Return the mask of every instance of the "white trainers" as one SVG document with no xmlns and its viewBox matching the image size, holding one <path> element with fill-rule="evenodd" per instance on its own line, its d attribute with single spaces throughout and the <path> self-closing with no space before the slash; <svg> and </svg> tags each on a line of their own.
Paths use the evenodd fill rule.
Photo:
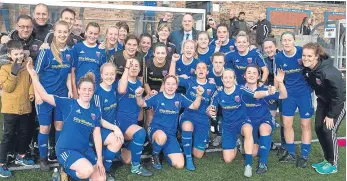
<svg viewBox="0 0 347 181">
<path fill-rule="evenodd" d="M 246 165 L 245 167 L 244 176 L 250 178 L 248 177 L 252 177 L 252 167 L 250 165 Z"/>
<path fill-rule="evenodd" d="M 221 136 L 216 136 L 213 140 L 212 145 L 215 147 L 219 146 L 221 144 L 222 138 Z"/>
</svg>

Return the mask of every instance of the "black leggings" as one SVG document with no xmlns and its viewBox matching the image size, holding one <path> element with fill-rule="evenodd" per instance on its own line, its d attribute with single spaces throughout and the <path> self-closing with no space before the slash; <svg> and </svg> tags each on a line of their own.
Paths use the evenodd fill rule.
<svg viewBox="0 0 347 181">
<path fill-rule="evenodd" d="M 337 166 L 338 154 L 337 136 L 336 134 L 340 125 L 344 118 L 346 113 L 346 110 L 345 103 L 344 103 L 338 106 L 341 110 L 341 111 L 340 115 L 335 119 L 334 120 L 334 126 L 332 130 L 327 129 L 326 125 L 324 121 L 324 120 L 327 115 L 329 107 L 328 105 L 322 104 L 318 102 L 317 111 L 316 109 L 315 126 L 315 130 L 320 143 L 323 150 L 325 159 L 332 164 L 336 166 Z"/>
</svg>

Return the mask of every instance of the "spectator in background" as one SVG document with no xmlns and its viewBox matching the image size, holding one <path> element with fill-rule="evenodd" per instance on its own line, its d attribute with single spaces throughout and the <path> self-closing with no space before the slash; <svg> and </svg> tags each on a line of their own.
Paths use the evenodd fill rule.
<svg viewBox="0 0 347 181">
<path fill-rule="evenodd" d="M 169 37 L 169 42 L 172 42 L 176 47 L 176 52 L 180 53 L 181 51 L 181 47 L 184 40 L 196 40 L 197 38 L 197 34 L 200 32 L 193 28 L 194 22 L 193 16 L 192 15 L 187 13 L 187 14 L 184 15 L 182 19 L 182 24 L 183 28 L 181 30 L 172 32 Z M 161 21 L 164 22 L 166 21 Z"/>
<path fill-rule="evenodd" d="M 35 37 L 33 31 L 33 19 L 28 15 L 21 15 L 17 18 L 16 23 L 16 28 L 8 35 L 10 39 L 15 40 L 19 40 L 23 46 L 24 52 L 24 53 L 28 54 L 35 62 L 39 49 L 42 44 L 43 43 L 39 40 L 35 39 Z M 6 46 L 1 47 L 6 49 Z M 1 49 L 0 52 L 4 52 Z"/>
<path fill-rule="evenodd" d="M 35 32 L 35 38 L 43 42 L 47 34 L 51 31 L 52 31 L 53 27 L 48 21 L 49 19 L 49 13 L 48 6 L 42 3 L 40 3 L 35 6 L 35 7 L 33 15 L 34 23 L 34 27 L 33 31 Z"/>
<path fill-rule="evenodd" d="M 263 46 L 264 39 L 267 38 L 272 31 L 271 24 L 266 18 L 266 17 L 265 13 L 261 13 L 258 18 L 258 21 L 255 26 L 256 32 L 256 41 L 258 45 L 259 50 L 263 50 L 262 46 Z"/>
<path fill-rule="evenodd" d="M 229 13 L 230 28 L 228 29 L 230 30 L 229 34 L 230 38 L 229 36 L 230 40 L 232 37 L 231 27 L 234 22 L 238 20 L 238 16 L 237 18 L 236 13 L 232 8 Z"/>
<path fill-rule="evenodd" d="M 301 24 L 299 33 L 303 35 L 310 35 L 311 31 L 311 28 L 309 23 L 309 19 L 308 17 L 304 17 Z"/>
<path fill-rule="evenodd" d="M 67 22 L 69 25 L 69 31 L 71 32 L 73 26 L 75 22 L 76 14 L 74 10 L 69 8 L 66 8 L 62 10 L 60 14 L 60 20 Z M 76 44 L 83 41 L 83 38 L 72 33 L 70 33 L 68 39 L 67 44 L 69 47 L 73 47 Z M 49 46 L 52 43 L 54 35 L 53 31 L 49 33 L 48 33 L 45 39 L 44 43 L 48 43 Z"/>
<path fill-rule="evenodd" d="M 74 23 L 71 31 L 73 32 L 71 33 L 77 36 L 81 36 L 80 37 L 84 38 L 83 26 L 82 21 L 83 20 L 77 19 L 76 19 L 75 23 Z"/>
<path fill-rule="evenodd" d="M 249 31 L 249 27 L 248 27 L 246 22 L 245 19 L 245 12 L 240 12 L 237 20 L 234 20 L 230 27 L 230 30 L 233 37 L 234 37 L 241 31 L 243 31 L 247 33 L 248 35 Z"/>
</svg>

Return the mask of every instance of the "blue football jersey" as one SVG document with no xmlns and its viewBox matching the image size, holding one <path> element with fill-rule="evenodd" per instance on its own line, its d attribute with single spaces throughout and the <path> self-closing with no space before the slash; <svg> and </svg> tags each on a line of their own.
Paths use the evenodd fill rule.
<svg viewBox="0 0 347 181">
<path fill-rule="evenodd" d="M 153 107 L 154 115 L 150 126 L 156 128 L 161 129 L 166 133 L 167 133 L 171 135 L 176 135 L 179 113 L 181 108 L 186 108 L 187 110 L 192 103 L 188 98 L 181 94 L 176 94 L 171 98 L 165 96 L 163 92 L 161 92 L 156 95 L 145 100 L 147 107 Z"/>
<path fill-rule="evenodd" d="M 118 104 L 118 108 L 116 117 L 117 123 L 118 121 L 120 125 L 124 121 L 132 122 L 132 124 L 137 124 L 138 120 L 138 116 L 140 112 L 140 109 L 136 102 L 136 96 L 135 91 L 137 88 L 142 86 L 141 82 L 137 79 L 136 82 L 132 82 L 128 81 L 128 83 L 127 90 L 125 94 L 121 94 L 117 91 Z M 117 85 L 120 82 L 116 82 Z"/>
<path fill-rule="evenodd" d="M 189 109 L 184 111 L 184 116 L 182 116 L 182 119 L 188 118 L 190 119 L 194 119 L 194 120 L 203 124 L 207 124 L 204 121 L 209 118 L 208 117 L 206 113 L 206 110 L 210 103 L 210 100 L 213 94 L 216 90 L 216 86 L 217 85 L 209 83 L 206 79 L 206 83 L 198 83 L 196 78 L 191 77 L 187 79 L 181 78 L 179 78 L 179 86 L 183 86 L 186 90 L 186 94 L 187 98 L 193 101 L 195 100 L 197 95 L 197 91 L 196 90 L 199 85 L 204 88 L 205 91 L 204 91 L 199 109 L 197 110 L 191 110 Z"/>
<path fill-rule="evenodd" d="M 101 115 L 100 110 L 92 102 L 88 109 L 81 107 L 77 101 L 78 100 L 54 96 L 55 103 L 57 108 L 62 112 L 64 124 L 63 128 L 60 135 L 59 139 L 56 144 L 56 149 L 68 149 L 81 151 L 86 150 L 90 147 L 89 144 L 89 139 L 93 132 L 95 127 L 100 127 Z"/>
<path fill-rule="evenodd" d="M 198 52 L 198 60 L 205 63 L 210 67 L 212 64 L 212 56 L 214 52 L 214 49 L 207 48 L 209 49 L 203 54 L 202 54 Z"/>
<path fill-rule="evenodd" d="M 208 76 L 209 81 L 211 81 L 215 83 L 217 87 L 219 87 L 223 86 L 222 77 L 222 75 L 216 75 L 216 74 L 213 69 L 213 66 L 211 66 L 209 71 Z"/>
<path fill-rule="evenodd" d="M 99 49 L 97 43 L 94 47 L 87 46 L 84 42 L 80 42 L 73 47 L 74 57 L 73 67 L 75 68 L 76 81 L 76 85 L 77 83 L 81 77 L 85 75 L 87 72 L 91 72 L 95 74 L 96 83 L 99 84 L 100 82 L 100 66 L 106 62 L 106 55 L 104 54 L 105 50 Z"/>
<path fill-rule="evenodd" d="M 116 124 L 115 120 L 116 120 L 117 100 L 116 88 L 116 84 L 114 83 L 111 88 L 110 90 L 105 90 L 99 83 L 99 86 L 98 84 L 94 93 L 94 99 L 95 105 L 99 107 L 100 109 L 101 114 L 102 118 L 112 124 Z"/>
<path fill-rule="evenodd" d="M 67 81 L 68 75 L 71 71 L 73 59 L 73 53 L 68 47 L 62 50 L 60 55 L 62 60 L 61 64 L 55 59 L 52 52 L 50 48 L 49 49 L 41 50 L 39 54 L 35 63 L 35 70 L 39 77 L 40 82 L 47 92 L 47 93 L 60 96 L 67 96 L 68 90 L 67 85 Z"/>
<path fill-rule="evenodd" d="M 249 119 L 247 115 L 246 105 L 245 104 L 241 99 L 242 95 L 253 97 L 254 94 L 250 91 L 244 88 L 237 85 L 234 86 L 236 86 L 234 92 L 230 94 L 226 94 L 224 90 L 220 90 L 216 91 L 211 100 L 212 102 L 212 106 L 213 104 L 216 108 L 220 106 L 222 110 L 223 120 L 223 125 L 230 126 L 234 127 L 240 124 L 244 121 Z"/>
<path fill-rule="evenodd" d="M 225 54 L 230 52 L 234 52 L 237 51 L 237 48 L 236 48 L 234 39 L 229 39 L 227 43 L 221 46 L 219 52 L 221 52 Z M 213 50 L 214 53 L 214 51 L 216 46 L 215 42 L 216 44 L 216 40 L 214 38 L 209 44 L 209 48 Z"/>
<path fill-rule="evenodd" d="M 232 52 L 228 53 L 225 57 L 226 65 L 227 68 L 231 68 L 234 69 L 236 75 L 237 81 L 237 82 L 239 85 L 243 85 L 245 84 L 245 80 L 243 76 L 245 72 L 247 65 L 252 64 L 259 65 L 257 66 L 262 67 L 266 66 L 266 64 L 261 54 L 255 49 L 252 50 L 251 50 L 245 55 L 240 55 L 239 52 Z"/>
<path fill-rule="evenodd" d="M 184 64 L 182 58 L 183 54 L 180 59 L 176 62 L 176 74 L 179 75 L 184 75 L 184 74 L 188 76 L 195 76 L 195 71 L 196 67 L 199 62 L 197 59 L 193 58 L 191 62 L 188 64 Z"/>
<path fill-rule="evenodd" d="M 271 117 L 273 117 L 272 116 L 269 109 L 269 105 L 274 103 L 275 101 L 279 99 L 279 92 L 277 92 L 273 95 L 270 95 L 260 99 L 256 99 L 250 96 L 241 96 L 241 99 L 245 104 L 247 108 L 247 114 L 251 121 L 257 121 Z M 256 91 L 266 91 L 268 90 L 267 86 L 257 87 Z"/>
<path fill-rule="evenodd" d="M 293 56 L 289 57 L 282 51 L 277 54 L 276 55 L 274 59 L 274 71 L 276 72 L 278 67 L 279 68 L 285 71 L 284 83 L 285 83 L 287 91 L 289 95 L 301 95 L 306 94 L 312 92 L 312 91 L 304 77 L 302 62 L 301 57 L 302 59 L 302 47 L 295 46 L 295 53 Z"/>
</svg>

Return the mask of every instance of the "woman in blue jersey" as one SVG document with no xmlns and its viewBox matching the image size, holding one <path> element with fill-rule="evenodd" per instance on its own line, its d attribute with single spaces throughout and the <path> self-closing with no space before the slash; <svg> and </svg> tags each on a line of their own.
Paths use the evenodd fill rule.
<svg viewBox="0 0 347 181">
<path fill-rule="evenodd" d="M 208 77 L 209 82 L 214 83 L 216 84 L 217 88 L 222 88 L 223 84 L 222 80 L 222 76 L 224 69 L 225 62 L 225 58 L 224 54 L 220 52 L 217 52 L 212 55 L 212 66 L 209 68 Z M 216 147 L 220 145 L 221 141 L 221 132 L 220 128 L 221 128 L 222 117 L 221 110 L 217 108 L 217 115 L 216 119 L 212 119 L 211 122 L 211 132 L 218 135 L 213 139 L 212 144 L 212 146 Z"/>
<path fill-rule="evenodd" d="M 198 110 L 194 110 L 186 109 L 181 116 L 180 120 L 180 124 L 182 129 L 182 141 L 184 153 L 186 157 L 186 168 L 189 170 L 195 170 L 195 168 L 192 157 L 192 151 L 195 158 L 201 158 L 204 154 L 209 138 L 209 130 L 210 126 L 209 122 L 209 118 L 206 114 L 206 109 L 208 106 L 212 95 L 216 90 L 216 86 L 214 83 L 210 83 L 207 79 L 208 69 L 207 65 L 203 62 L 199 62 L 196 66 L 196 70 L 195 71 L 196 77 L 189 77 L 187 78 L 179 77 L 179 86 L 186 88 L 186 95 L 190 100 L 194 100 L 197 95 L 197 88 L 200 86 L 204 88 L 205 92 L 202 96 L 202 100 L 201 105 Z M 179 60 L 178 57 L 173 56 L 171 65 L 170 70 L 170 75 L 175 75 L 175 64 L 174 62 Z M 192 138 L 192 137 L 194 137 L 194 142 Z"/>
<path fill-rule="evenodd" d="M 269 71 L 266 65 L 262 56 L 258 51 L 259 50 L 255 49 L 250 50 L 249 45 L 249 38 L 246 34 L 246 33 L 241 31 L 236 37 L 236 43 L 235 43 L 238 51 L 231 52 L 225 55 L 226 67 L 234 69 L 234 70 L 236 74 L 237 81 L 239 85 L 244 85 L 245 81 L 243 76 L 245 71 L 246 66 L 250 64 L 255 64 L 261 67 L 262 73 L 261 79 L 260 82 L 260 86 L 264 84 L 266 81 L 269 74 Z"/>
<path fill-rule="evenodd" d="M 100 68 L 102 64 L 106 62 L 106 57 L 103 50 L 98 47 L 97 42 L 100 31 L 100 27 L 96 22 L 91 22 L 86 26 L 85 37 L 85 41 L 78 43 L 73 47 L 74 59 L 72 70 L 72 85 L 74 92 L 74 97 L 77 98 L 77 93 L 76 84 L 80 78 L 88 72 L 94 73 L 96 79 L 96 83 L 99 84 L 100 82 Z"/>
<path fill-rule="evenodd" d="M 111 56 L 112 55 L 117 51 L 117 46 L 118 40 L 119 28 L 113 25 L 111 26 L 109 26 L 106 30 L 106 35 L 105 39 L 99 46 L 99 48 L 104 50 L 104 52 L 103 52 L 106 56 L 106 60 L 108 60 Z"/>
<path fill-rule="evenodd" d="M 139 50 L 143 55 L 144 53 L 144 59 L 146 63 L 151 57 L 152 59 L 153 53 L 153 52 L 151 48 L 152 46 L 153 41 L 152 40 L 152 36 L 148 33 L 144 33 L 142 34 L 141 34 L 139 38 L 140 40 L 139 46 Z"/>
<path fill-rule="evenodd" d="M 80 79 L 77 86 L 79 97 L 77 100 L 48 94 L 40 82 L 37 74 L 32 65 L 32 61 L 29 61 L 27 65 L 27 69 L 32 79 L 35 89 L 42 99 L 42 100 L 55 107 L 61 110 L 64 123 L 64 128 L 61 133 L 56 145 L 56 151 L 59 163 L 63 166 L 65 172 L 76 180 L 84 179 L 99 180 L 105 180 L 105 170 L 102 159 L 102 143 L 100 129 L 101 112 L 94 104 L 90 102 L 93 96 L 95 87 L 95 79 L 93 73 L 88 73 Z M 95 143 L 96 154 L 89 145 L 89 139 L 92 135 Z"/>
<path fill-rule="evenodd" d="M 58 21 L 54 27 L 54 37 L 50 48 L 41 50 L 35 64 L 35 69 L 38 75 L 40 82 L 49 94 L 64 97 L 72 98 L 71 75 L 71 70 L 73 59 L 73 53 L 66 45 L 69 34 L 69 25 L 63 21 Z M 61 111 L 46 102 L 40 103 L 42 100 L 35 90 L 36 95 L 38 120 L 40 125 L 40 129 L 38 135 L 38 140 L 40 155 L 40 168 L 45 171 L 49 171 L 49 167 L 47 161 L 47 148 L 50 128 L 52 123 L 52 114 L 54 119 L 54 128 L 56 129 L 55 136 L 56 142 L 59 138 L 63 124 L 63 119 Z"/>
<path fill-rule="evenodd" d="M 236 85 L 236 81 L 235 72 L 230 69 L 224 70 L 222 79 L 223 83 L 223 89 L 216 91 L 212 98 L 211 104 L 207 110 L 208 115 L 212 117 L 216 116 L 216 107 L 220 106 L 222 110 L 223 119 L 222 126 L 222 141 L 223 157 L 225 162 L 228 163 L 232 162 L 236 156 L 237 150 L 235 149 L 237 140 L 239 134 L 244 137 L 245 161 L 245 169 L 244 174 L 247 178 L 252 176 L 252 154 L 253 142 L 252 125 L 247 115 L 245 103 L 242 101 L 241 97 L 244 96 L 252 97 L 257 99 L 266 97 L 266 96 L 274 94 L 275 91 L 273 87 L 272 87 L 267 90 L 252 92 L 241 86 Z"/>
<path fill-rule="evenodd" d="M 195 41 L 191 40 L 188 40 L 184 41 L 182 46 L 183 48 L 183 53 L 181 57 L 179 54 L 173 54 L 171 64 L 175 64 L 174 65 L 176 69 L 174 70 L 177 75 L 186 77 L 195 76 L 195 68 L 199 61 L 198 60 L 194 58 L 195 51 L 196 49 L 196 45 Z"/>
<path fill-rule="evenodd" d="M 302 47 L 294 46 L 295 38 L 291 32 L 286 32 L 281 35 L 281 42 L 284 50 L 276 54 L 275 59 L 274 68 L 279 68 L 285 71 L 286 74 L 284 80 L 288 93 L 287 99 L 282 100 L 282 113 L 286 145 L 286 153 L 280 160 L 280 162 L 293 162 L 297 161 L 296 167 L 303 168 L 307 166 L 308 158 L 311 147 L 311 118 L 314 111 L 312 103 L 312 98 L 311 96 L 312 90 L 306 81 L 304 77 L 302 62 Z M 298 108 L 299 110 L 301 121 L 302 136 L 301 155 L 298 160 L 296 160 L 295 155 L 294 133 L 293 124 L 295 112 Z M 277 81 L 275 79 L 275 86 L 277 85 Z"/>
<path fill-rule="evenodd" d="M 272 133 L 275 127 L 275 121 L 274 117 L 270 114 L 269 107 L 270 103 L 276 100 L 281 99 L 285 99 L 287 96 L 287 92 L 285 87 L 283 83 L 284 75 L 285 75 L 282 70 L 278 70 L 277 74 L 275 77 L 279 84 L 279 92 L 276 92 L 274 95 L 268 96 L 262 99 L 254 99 L 253 97 L 245 96 L 241 97 L 242 101 L 246 104 L 246 108 L 248 117 L 251 121 L 253 129 L 253 138 L 254 142 L 253 151 L 253 156 L 260 155 L 258 168 L 256 172 L 260 174 L 267 172 L 267 162 L 269 153 L 271 146 L 272 137 Z M 256 65 L 252 64 L 247 66 L 245 72 L 244 77 L 246 80 L 245 88 L 246 88 L 253 92 L 258 91 L 267 90 L 268 88 L 264 86 L 259 87 L 258 82 L 260 75 L 260 68 Z"/>
<path fill-rule="evenodd" d="M 206 31 L 202 31 L 198 33 L 197 46 L 198 46 L 197 51 L 199 61 L 203 61 L 204 62 L 210 67 L 211 63 L 212 65 L 212 60 L 211 58 L 214 52 L 214 49 L 211 48 L 210 50 L 209 45 L 209 36 L 207 32 Z"/>
<path fill-rule="evenodd" d="M 116 91 L 115 79 L 116 75 L 116 66 L 112 63 L 106 63 L 102 65 L 100 70 L 102 82 L 97 86 L 94 95 L 94 100 L 96 105 L 100 108 L 101 116 L 101 133 L 102 141 L 104 146 L 103 153 L 103 163 L 105 167 L 107 174 L 107 180 L 115 179 L 113 175 L 109 172 L 113 161 L 115 157 L 119 157 L 120 154 L 119 151 L 124 141 L 124 138 L 122 132 L 116 124 L 116 119 L 117 99 L 115 91 Z"/>
<path fill-rule="evenodd" d="M 142 99 L 143 88 L 136 89 L 137 103 L 140 107 L 153 107 L 154 113 L 154 117 L 148 129 L 148 134 L 152 143 L 153 149 L 152 155 L 153 157 L 152 164 L 153 168 L 160 170 L 162 166 L 160 162 L 159 155 L 162 150 L 164 151 L 164 155 L 167 157 L 169 164 L 179 169 L 184 167 L 184 158 L 179 144 L 176 136 L 178 121 L 179 113 L 181 108 L 196 110 L 199 108 L 204 90 L 201 86 L 197 86 L 197 95 L 194 102 L 191 101 L 186 97 L 180 94 L 176 94 L 176 90 L 178 86 L 178 81 L 176 77 L 177 76 L 169 75 L 164 78 L 163 85 L 163 92 L 162 92 L 145 100 Z"/>
<path fill-rule="evenodd" d="M 146 137 L 146 133 L 144 129 L 138 125 L 138 116 L 140 112 L 140 107 L 136 103 L 136 99 L 135 90 L 142 85 L 141 81 L 137 78 L 140 71 L 140 64 L 138 60 L 134 58 L 126 60 L 123 74 L 120 80 L 119 79 L 117 90 L 118 108 L 116 116 L 117 125 L 121 130 L 124 136 L 125 142 L 126 147 L 122 151 L 122 160 L 126 163 L 131 163 L 131 173 L 138 174 L 144 176 L 152 176 L 152 172 L 141 166 L 140 163 L 141 156 L 143 149 L 143 145 Z"/>
<path fill-rule="evenodd" d="M 214 52 L 221 52 L 225 54 L 227 53 L 236 51 L 235 43 L 233 39 L 229 39 L 229 29 L 227 24 L 222 23 L 217 26 L 217 31 L 216 36 L 217 34 L 217 39 L 214 39 L 210 42 L 209 47 L 209 48 L 214 50 Z"/>
<path fill-rule="evenodd" d="M 167 56 L 170 60 L 174 53 L 177 53 L 175 44 L 171 43 L 168 39 L 171 31 L 171 29 L 168 23 L 163 23 L 158 26 L 158 41 L 156 42 L 161 42 L 165 44 L 166 45 L 168 50 Z"/>
<path fill-rule="evenodd" d="M 276 40 L 277 39 L 273 38 L 268 37 L 270 38 L 265 38 L 263 45 L 264 59 L 267 66 L 269 70 L 269 75 L 267 80 L 266 85 L 274 85 L 274 68 L 273 70 L 274 64 L 274 60 L 275 56 L 278 52 Z M 278 155 L 282 157 L 285 151 L 284 146 L 285 146 L 284 131 L 283 123 L 281 114 L 282 110 L 281 105 L 281 100 L 275 100 L 272 102 L 270 102 L 269 108 L 271 113 L 274 118 L 276 118 L 277 110 L 279 111 L 280 119 L 279 117 L 281 143 L 281 145 L 278 149 Z"/>
</svg>

